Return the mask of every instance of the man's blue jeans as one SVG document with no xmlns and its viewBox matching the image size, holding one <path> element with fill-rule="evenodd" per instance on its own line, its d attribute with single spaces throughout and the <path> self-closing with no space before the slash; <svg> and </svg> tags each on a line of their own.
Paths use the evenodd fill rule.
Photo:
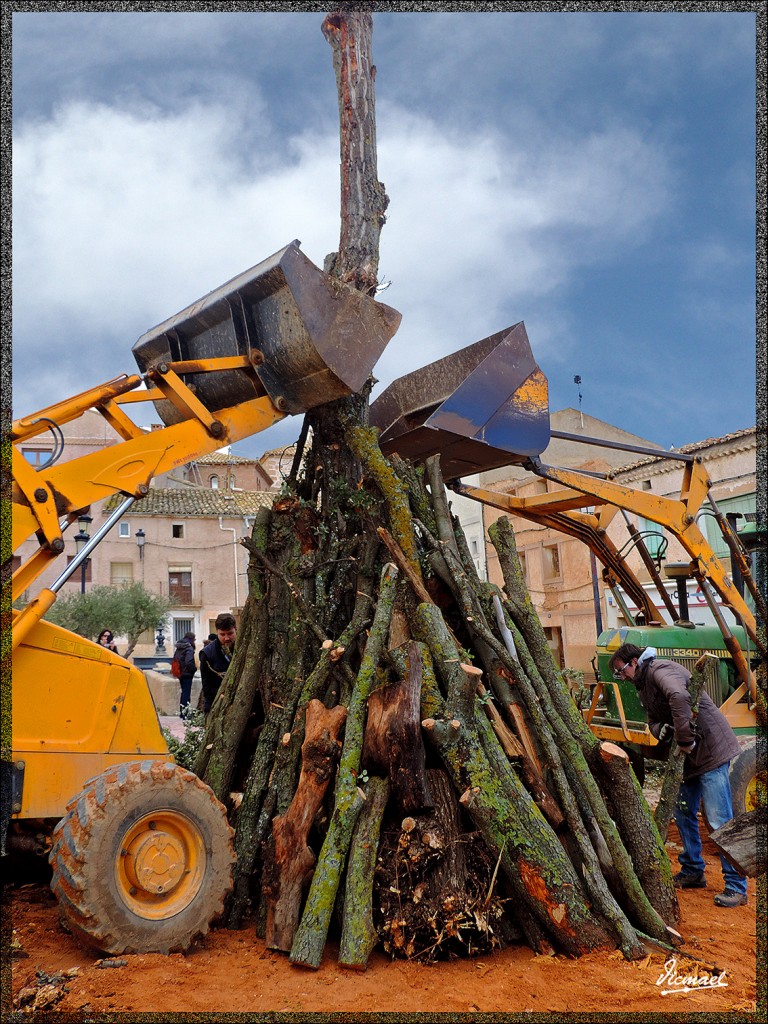
<svg viewBox="0 0 768 1024">
<path fill-rule="evenodd" d="M 733 817 L 731 794 L 727 763 L 686 782 L 682 782 L 674 817 L 684 848 L 678 859 L 684 874 L 697 874 L 705 871 L 698 818 L 699 809 L 702 804 L 707 821 L 713 830 L 723 825 Z M 722 856 L 720 857 L 726 890 L 747 894 L 747 879 Z"/>
</svg>

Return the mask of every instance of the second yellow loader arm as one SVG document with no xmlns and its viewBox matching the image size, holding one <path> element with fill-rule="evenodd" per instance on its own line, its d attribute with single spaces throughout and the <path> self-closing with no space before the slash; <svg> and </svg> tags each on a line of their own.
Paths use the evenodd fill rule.
<svg viewBox="0 0 768 1024">
<path fill-rule="evenodd" d="M 679 498 L 669 498 L 637 490 L 617 482 L 574 470 L 543 466 L 533 459 L 532 465 L 537 475 L 562 484 L 564 489 L 524 498 L 460 484 L 453 485 L 456 492 L 578 537 L 590 546 L 609 571 L 614 571 L 647 616 L 657 617 L 646 596 L 640 599 L 636 579 L 626 566 L 614 565 L 617 553 L 603 532 L 612 508 L 632 512 L 663 527 L 676 537 L 691 558 L 692 573 L 703 585 L 702 589 L 710 585 L 742 624 L 751 641 L 765 658 L 766 651 L 754 614 L 738 591 L 698 526 L 695 517 L 709 492 L 710 482 L 703 464 L 695 460 L 686 463 Z M 748 685 L 753 701 L 755 694 L 755 678 L 737 642 L 729 643 L 726 623 L 719 621 L 739 674 Z M 593 513 L 576 511 L 595 508 Z"/>
</svg>

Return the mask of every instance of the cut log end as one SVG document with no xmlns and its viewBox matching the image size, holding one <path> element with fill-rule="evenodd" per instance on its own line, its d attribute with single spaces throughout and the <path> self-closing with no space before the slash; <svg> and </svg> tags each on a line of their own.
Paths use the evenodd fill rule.
<svg viewBox="0 0 768 1024">
<path fill-rule="evenodd" d="M 600 745 L 600 755 L 603 761 L 608 762 L 615 758 L 625 762 L 629 762 L 629 756 L 626 751 L 614 743 L 607 741 L 603 741 Z"/>
<path fill-rule="evenodd" d="M 297 967 L 302 968 L 308 970 L 317 971 L 320 965 L 304 960 L 290 958 L 291 965 Z"/>
</svg>

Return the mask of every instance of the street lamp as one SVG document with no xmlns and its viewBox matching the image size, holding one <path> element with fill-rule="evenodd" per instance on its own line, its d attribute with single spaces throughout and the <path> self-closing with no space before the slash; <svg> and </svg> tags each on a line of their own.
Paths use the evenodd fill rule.
<svg viewBox="0 0 768 1024">
<path fill-rule="evenodd" d="M 86 514 L 79 516 L 77 520 L 79 531 L 74 538 L 76 546 L 76 551 L 79 555 L 89 540 L 89 528 L 92 521 L 92 517 Z M 83 559 L 81 567 L 81 593 L 85 595 L 86 585 L 86 570 L 89 559 Z"/>
<path fill-rule="evenodd" d="M 140 528 L 135 534 L 136 542 L 138 546 L 139 550 L 139 555 L 140 561 L 144 556 L 145 532 Z"/>
</svg>

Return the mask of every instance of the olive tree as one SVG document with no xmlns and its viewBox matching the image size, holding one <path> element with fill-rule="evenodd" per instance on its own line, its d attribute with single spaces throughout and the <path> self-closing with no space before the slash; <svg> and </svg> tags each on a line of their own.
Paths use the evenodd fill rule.
<svg viewBox="0 0 768 1024">
<path fill-rule="evenodd" d="M 127 637 L 128 645 L 122 655 L 130 657 L 141 635 L 146 631 L 166 622 L 170 605 L 167 599 L 146 589 L 142 583 L 136 582 L 118 587 L 102 585 L 94 587 L 86 593 L 73 593 L 60 598 L 47 613 L 46 618 L 50 621 L 88 638 L 96 639 L 104 628 L 110 628 L 115 635 Z"/>
</svg>

